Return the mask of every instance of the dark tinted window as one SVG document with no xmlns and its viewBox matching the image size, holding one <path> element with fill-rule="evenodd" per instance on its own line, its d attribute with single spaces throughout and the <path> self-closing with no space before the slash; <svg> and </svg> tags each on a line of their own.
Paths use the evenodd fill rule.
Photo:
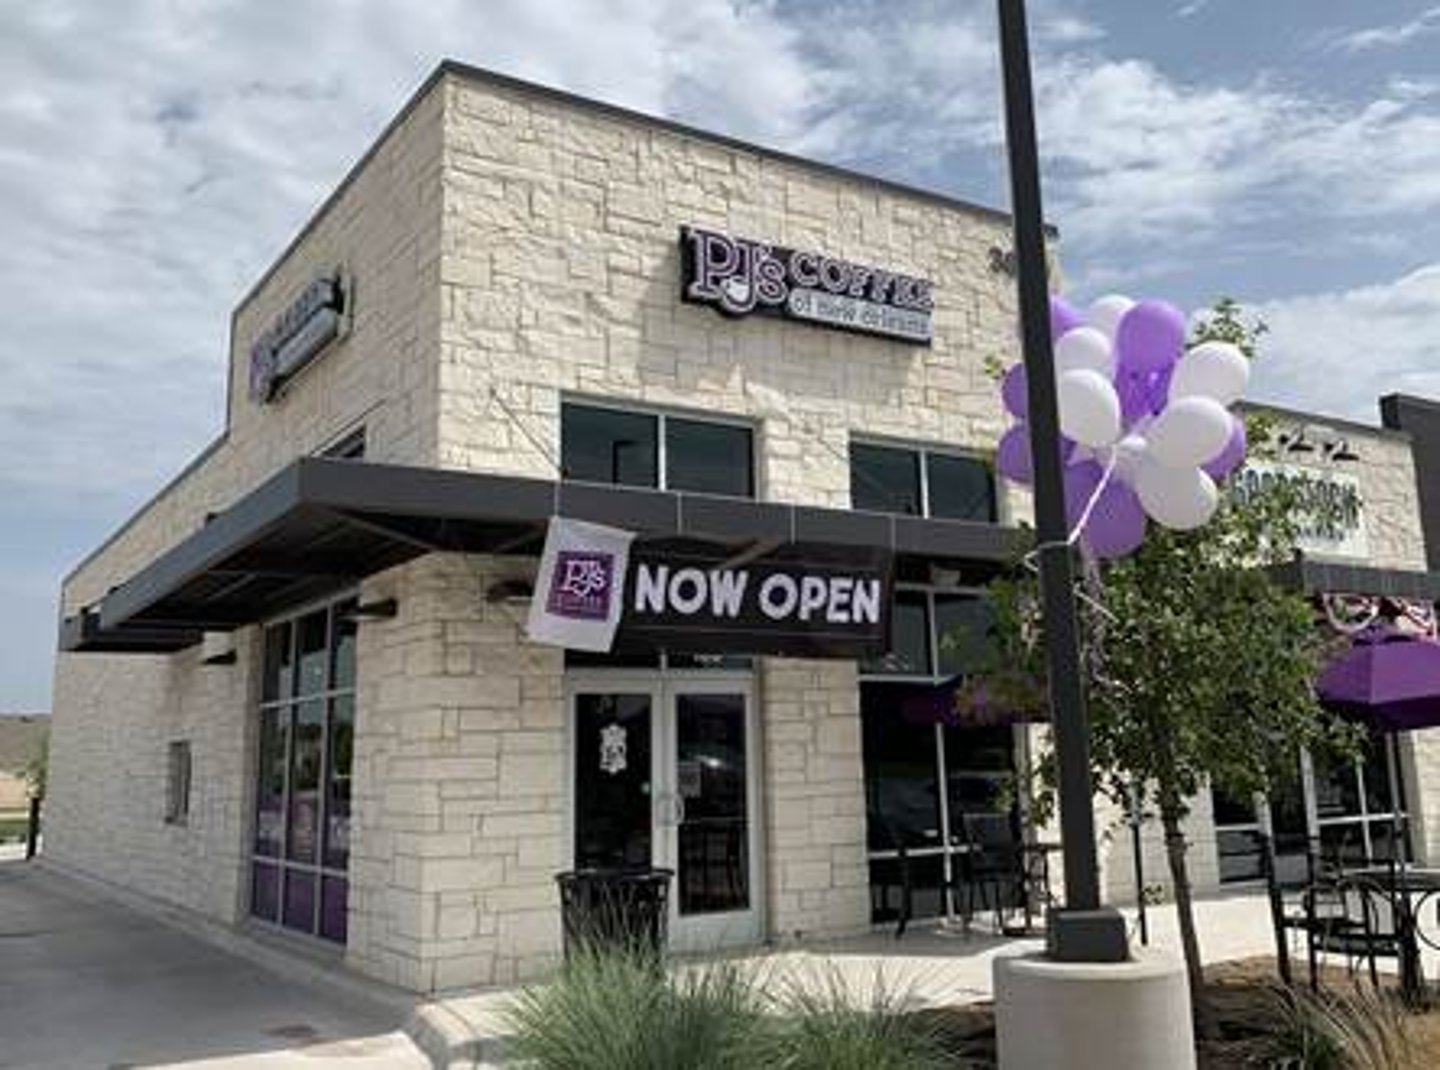
<svg viewBox="0 0 1440 1070">
<path fill-rule="evenodd" d="M 890 652 L 880 661 L 866 663 L 861 671 L 872 674 L 930 675 L 931 671 L 930 662 L 930 642 L 927 603 L 924 593 L 903 591 L 896 594 L 892 608 Z"/>
<path fill-rule="evenodd" d="M 918 465 L 919 455 L 914 451 L 856 443 L 850 445 L 852 507 L 856 509 L 919 515 L 921 511 L 920 473 Z"/>
<path fill-rule="evenodd" d="M 932 453 L 927 455 L 928 515 L 933 517 L 982 521 L 993 521 L 996 517 L 994 485 L 989 466 L 978 458 Z"/>
<path fill-rule="evenodd" d="M 738 426 L 666 417 L 666 486 L 671 489 L 753 498 L 752 436 L 749 429 Z"/>
<path fill-rule="evenodd" d="M 563 477 L 569 479 L 647 487 L 658 487 L 658 420 L 655 416 L 566 403 L 562 405 L 561 442 Z"/>
<path fill-rule="evenodd" d="M 868 845 L 873 850 L 940 846 L 939 798 L 934 726 L 912 723 L 903 716 L 900 696 L 892 685 L 868 683 L 861 686 L 864 763 L 866 785 Z"/>
<path fill-rule="evenodd" d="M 993 611 L 989 602 L 977 595 L 955 595 L 937 594 L 934 601 L 935 623 L 940 675 L 981 671 L 988 666 L 992 656 L 990 631 L 993 623 Z"/>
</svg>

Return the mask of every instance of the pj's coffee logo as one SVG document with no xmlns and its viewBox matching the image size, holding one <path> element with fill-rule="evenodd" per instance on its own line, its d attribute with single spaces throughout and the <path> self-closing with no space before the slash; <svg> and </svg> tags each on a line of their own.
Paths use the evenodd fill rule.
<svg viewBox="0 0 1440 1070">
<path fill-rule="evenodd" d="M 801 250 L 793 250 L 694 227 L 682 227 L 683 300 L 712 306 L 728 316 L 742 316 L 759 313 L 806 321 L 830 327 L 885 336 L 919 344 L 929 344 L 932 337 L 933 286 L 929 280 Z"/>
<path fill-rule="evenodd" d="M 614 555 L 602 552 L 558 551 L 555 561 L 555 571 L 550 587 L 547 609 L 553 615 L 580 620 L 603 621 L 608 617 L 615 565 Z"/>
</svg>

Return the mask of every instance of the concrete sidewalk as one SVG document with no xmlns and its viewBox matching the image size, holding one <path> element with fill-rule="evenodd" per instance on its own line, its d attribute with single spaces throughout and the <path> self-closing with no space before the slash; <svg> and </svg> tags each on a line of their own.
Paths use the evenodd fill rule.
<svg viewBox="0 0 1440 1070">
<path fill-rule="evenodd" d="M 403 1031 L 405 1008 L 363 998 L 347 988 L 289 977 L 119 904 L 80 883 L 25 862 L 0 861 L 0 1067 L 70 1070 L 148 1066 L 351 1068 L 355 1070 L 420 1068 L 432 1065 Z"/>
</svg>

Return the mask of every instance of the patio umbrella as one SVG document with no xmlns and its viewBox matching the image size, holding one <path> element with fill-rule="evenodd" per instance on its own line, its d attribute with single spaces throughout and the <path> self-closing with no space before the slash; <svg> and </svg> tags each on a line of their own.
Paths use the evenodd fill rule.
<svg viewBox="0 0 1440 1070">
<path fill-rule="evenodd" d="M 1325 668 L 1316 682 L 1316 695 L 1324 707 L 1362 720 L 1378 731 L 1390 733 L 1440 725 L 1440 642 L 1387 629 L 1370 629 L 1357 636 L 1352 647 Z"/>
</svg>

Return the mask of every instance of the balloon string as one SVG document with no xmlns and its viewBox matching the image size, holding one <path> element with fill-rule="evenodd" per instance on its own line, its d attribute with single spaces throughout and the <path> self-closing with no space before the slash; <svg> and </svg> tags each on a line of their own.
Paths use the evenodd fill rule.
<svg viewBox="0 0 1440 1070">
<path fill-rule="evenodd" d="M 1068 548 L 1075 544 L 1088 523 L 1101 495 L 1109 484 L 1116 467 L 1118 452 L 1112 451 L 1110 458 L 1104 469 L 1096 487 L 1089 497 L 1074 527 L 1062 542 L 1053 541 L 1038 544 L 1025 554 L 1021 561 L 1025 567 L 1038 572 L 1038 555 L 1045 550 L 1059 547 Z"/>
<path fill-rule="evenodd" d="M 1115 469 L 1118 457 L 1118 451 L 1112 450 L 1109 460 L 1095 489 L 1090 496 L 1074 528 L 1070 533 L 1067 539 L 1067 545 L 1073 545 L 1076 541 L 1087 524 L 1093 511 L 1096 506 L 1101 495 L 1106 488 Z"/>
</svg>

